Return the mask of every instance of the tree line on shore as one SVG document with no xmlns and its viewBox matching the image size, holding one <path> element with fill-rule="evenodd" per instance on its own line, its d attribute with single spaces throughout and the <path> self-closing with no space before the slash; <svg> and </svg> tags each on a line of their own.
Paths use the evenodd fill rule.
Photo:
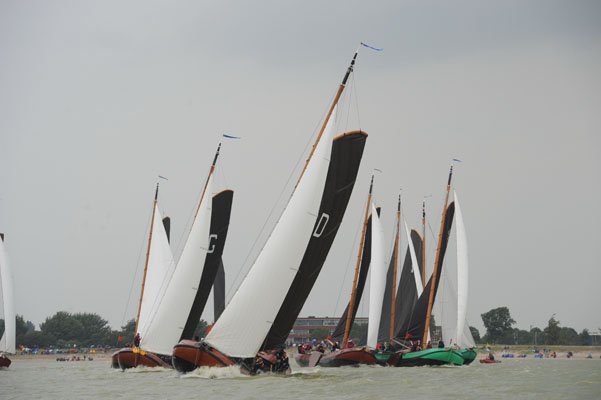
<svg viewBox="0 0 601 400">
<path fill-rule="evenodd" d="M 132 318 L 118 330 L 113 330 L 105 319 L 94 313 L 71 313 L 64 311 L 59 311 L 39 325 L 39 330 L 35 330 L 35 325 L 20 315 L 16 315 L 16 337 L 17 345 L 29 348 L 39 348 L 96 347 L 118 347 L 128 345 L 134 337 L 135 322 Z M 536 327 L 525 330 L 513 327 L 516 323 L 511 316 L 508 307 L 498 307 L 480 315 L 487 332 L 481 338 L 479 330 L 474 327 L 469 327 L 477 344 L 530 345 L 592 345 L 592 337 L 586 328 L 579 333 L 571 327 L 560 326 L 560 322 L 553 316 L 549 319 L 547 327 L 543 329 Z M 354 325 L 351 334 L 361 337 L 366 336 L 368 326 Z M 325 338 L 329 332 L 322 326 L 310 333 L 318 339 Z M 194 335 L 202 337 L 208 325 L 206 321 L 200 320 Z M 0 319 L 0 336 L 4 329 L 4 320 Z"/>
<path fill-rule="evenodd" d="M 470 327 L 476 343 L 489 344 L 520 345 L 593 345 L 592 337 L 588 329 L 584 329 L 579 333 L 574 329 L 570 327 L 560 326 L 560 321 L 556 319 L 554 313 L 550 318 L 546 327 L 542 329 L 531 326 L 529 330 L 520 329 L 513 326 L 517 323 L 511 316 L 508 307 L 498 307 L 480 315 L 487 332 L 481 339 L 477 328 Z"/>
</svg>

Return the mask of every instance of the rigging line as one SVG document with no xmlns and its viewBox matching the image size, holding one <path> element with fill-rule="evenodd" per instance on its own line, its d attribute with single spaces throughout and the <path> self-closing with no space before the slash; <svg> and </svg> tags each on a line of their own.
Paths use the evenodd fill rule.
<svg viewBox="0 0 601 400">
<path fill-rule="evenodd" d="M 328 110 L 326 109 L 316 124 L 302 152 L 300 153 L 298 158 L 288 177 L 286 182 L 271 209 L 266 219 L 254 241 L 235 277 L 232 281 L 232 284 L 226 294 L 226 298 L 230 297 L 233 290 L 237 291 L 239 284 L 237 283 L 240 275 L 247 265 L 247 263 L 257 243 L 265 231 L 265 229 L 275 211 L 295 172 L 298 168 L 311 142 L 314 138 L 320 123 L 324 120 Z M 270 234 L 265 241 L 260 249 L 262 250 L 271 234 Z M 246 277 L 250 271 L 250 269 L 243 275 Z M 331 96 L 330 103 L 333 101 L 334 96 Z M 290 194 L 290 198 L 294 192 L 294 191 Z M 280 214 L 283 213 L 284 208 Z M 279 216 L 276 223 L 279 219 Z"/>
<path fill-rule="evenodd" d="M 145 241 L 146 243 L 147 235 L 148 231 L 146 229 L 142 238 L 142 242 L 140 246 L 137 258 L 135 272 L 132 279 L 126 304 L 124 310 L 121 322 L 122 326 L 125 322 L 126 315 L 128 310 L 134 285 L 138 272 L 140 268 L 140 260 L 143 250 Z M 152 211 L 147 215 L 147 219 L 151 219 L 150 218 Z M 149 224 L 147 228 L 149 230 Z"/>
<path fill-rule="evenodd" d="M 348 131 L 349 121 L 350 117 L 351 107 L 353 95 L 353 91 L 349 89 L 347 98 L 348 98 L 347 108 L 345 125 L 344 129 L 343 133 L 344 132 Z M 352 77 L 351 75 L 351 79 L 355 79 Z"/>
<path fill-rule="evenodd" d="M 355 72 L 352 77 L 352 80 L 353 90 L 355 93 L 356 110 L 357 114 L 357 118 L 358 122 L 359 130 L 361 130 L 361 124 L 360 119 L 359 108 L 358 101 L 359 103 L 358 96 L 358 90 L 356 89 L 355 78 L 356 72 Z"/>
</svg>

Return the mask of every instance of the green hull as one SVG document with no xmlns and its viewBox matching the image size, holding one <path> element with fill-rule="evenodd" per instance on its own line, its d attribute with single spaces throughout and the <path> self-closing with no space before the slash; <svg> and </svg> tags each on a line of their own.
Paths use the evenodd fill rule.
<svg viewBox="0 0 601 400">
<path fill-rule="evenodd" d="M 386 363 L 393 353 L 387 352 L 386 353 L 382 352 L 383 353 L 375 353 L 375 356 L 378 363 Z"/>
<path fill-rule="evenodd" d="M 464 364 L 464 359 L 458 351 L 451 349 L 443 349 L 436 348 L 430 349 L 403 354 L 397 364 L 399 366 L 411 366 L 434 365 L 457 365 L 459 366 Z"/>
<path fill-rule="evenodd" d="M 468 365 L 472 362 L 474 361 L 477 356 L 477 352 L 475 350 L 471 349 L 460 349 L 462 350 L 458 350 L 459 354 L 461 355 L 464 360 L 464 365 Z"/>
</svg>

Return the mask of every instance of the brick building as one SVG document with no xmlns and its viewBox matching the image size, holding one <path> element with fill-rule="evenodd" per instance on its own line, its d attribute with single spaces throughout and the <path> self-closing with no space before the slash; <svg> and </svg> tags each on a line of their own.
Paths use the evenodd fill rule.
<svg viewBox="0 0 601 400">
<path fill-rule="evenodd" d="M 294 344 L 298 345 L 310 341 L 313 337 L 311 333 L 318 330 L 320 331 L 327 329 L 331 335 L 338 324 L 340 318 L 336 317 L 322 317 L 310 316 L 308 317 L 299 317 L 296 321 L 286 341 L 286 345 L 290 346 Z M 368 323 L 368 317 L 356 317 L 354 323 L 357 325 L 364 325 Z"/>
</svg>

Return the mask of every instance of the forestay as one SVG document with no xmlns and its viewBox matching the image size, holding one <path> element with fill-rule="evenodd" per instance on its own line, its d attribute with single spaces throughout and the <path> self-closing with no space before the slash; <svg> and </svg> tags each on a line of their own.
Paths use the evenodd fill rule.
<svg viewBox="0 0 601 400">
<path fill-rule="evenodd" d="M 0 353 L 15 354 L 16 330 L 16 322 L 14 306 L 13 279 L 6 250 L 4 244 L 3 239 L 0 238 L 0 282 L 2 293 L 2 301 L 3 305 L 5 329 L 0 341 Z"/>
<path fill-rule="evenodd" d="M 373 203 L 372 206 L 372 236 L 371 269 L 370 292 L 369 309 L 368 328 L 367 347 L 376 348 L 381 315 L 383 298 L 386 285 L 386 277 L 387 273 L 384 253 L 383 238 L 384 235 L 380 218 Z"/>
<path fill-rule="evenodd" d="M 209 233 L 211 217 L 212 193 L 213 174 L 210 174 L 206 186 L 205 191 L 180 258 L 168 283 L 164 294 L 160 299 L 146 336 L 142 336 L 141 347 L 142 349 L 160 354 L 171 354 L 173 346 L 178 343 L 198 289 L 198 283 L 202 274 L 209 243 Z"/>
<path fill-rule="evenodd" d="M 333 137 L 334 115 L 328 121 L 326 128 L 304 173 L 273 231 L 249 272 L 221 316 L 205 339 L 207 343 L 231 357 L 249 358 L 255 356 L 269 331 L 297 272 L 314 229 L 317 218 L 325 218 L 318 214 L 321 199 L 328 169 Z"/>
</svg>

